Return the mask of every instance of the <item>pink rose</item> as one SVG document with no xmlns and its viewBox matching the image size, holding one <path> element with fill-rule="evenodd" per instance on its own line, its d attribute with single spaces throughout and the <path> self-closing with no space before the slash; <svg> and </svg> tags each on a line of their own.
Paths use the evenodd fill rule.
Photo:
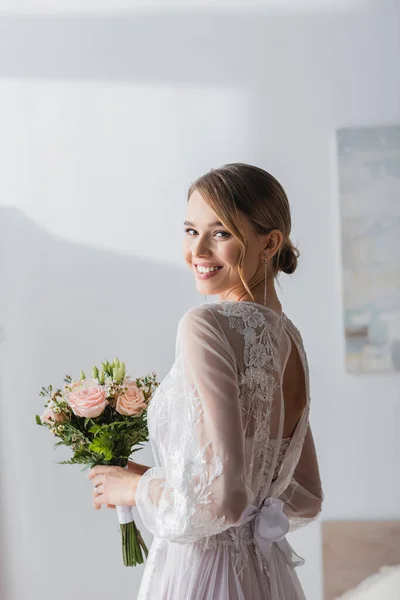
<svg viewBox="0 0 400 600">
<path fill-rule="evenodd" d="M 60 414 L 55 413 L 53 410 L 53 405 L 50 401 L 48 405 L 45 409 L 42 415 L 41 416 L 41 421 L 48 424 L 61 423 L 63 420 L 63 416 Z"/>
<path fill-rule="evenodd" d="M 82 387 L 87 383 L 89 383 L 89 380 L 85 380 L 81 381 L 76 381 L 72 382 L 70 386 L 68 386 L 72 389 L 70 390 L 73 391 Z M 92 381 L 93 385 L 94 384 L 96 383 Z"/>
<path fill-rule="evenodd" d="M 99 385 L 97 379 L 90 378 L 88 379 L 78 380 L 66 385 L 63 390 L 67 393 L 70 391 L 74 391 L 85 387 L 90 387 L 94 386 Z"/>
<path fill-rule="evenodd" d="M 71 385 L 72 391 L 65 395 L 67 401 L 75 415 L 87 418 L 94 418 L 102 414 L 107 403 L 105 390 L 103 386 L 99 385 L 95 379 L 89 379 L 78 382 L 75 382 Z"/>
<path fill-rule="evenodd" d="M 132 381 L 128 379 L 124 379 L 123 386 L 127 388 L 126 392 L 118 396 L 117 398 L 115 410 L 120 414 L 124 416 L 133 416 L 140 417 L 147 408 L 147 405 L 142 390 Z"/>
</svg>

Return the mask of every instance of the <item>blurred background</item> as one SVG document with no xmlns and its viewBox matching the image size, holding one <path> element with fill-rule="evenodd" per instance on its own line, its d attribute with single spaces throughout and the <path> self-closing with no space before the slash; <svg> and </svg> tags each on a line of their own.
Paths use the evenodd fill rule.
<svg viewBox="0 0 400 600">
<path fill-rule="evenodd" d="M 235 0 L 142 0 L 0 0 L 0 598 L 6 600 L 49 600 L 135 598 L 144 567 L 124 568 L 120 555 L 120 536 L 115 510 L 93 510 L 90 483 L 78 467 L 58 465 L 69 453 L 53 449 L 49 433 L 35 425 L 34 414 L 42 412 L 41 385 L 61 385 L 64 374 L 75 375 L 117 355 L 135 375 L 155 369 L 161 378 L 173 363 L 176 326 L 184 310 L 202 302 L 180 255 L 188 185 L 203 172 L 228 162 L 250 162 L 268 170 L 285 186 L 293 212 L 293 237 L 301 252 L 300 266 L 292 278 L 282 275 L 280 295 L 284 310 L 301 330 L 311 366 L 312 422 L 326 498 L 321 519 L 291 536 L 290 542 L 307 563 L 298 570 L 308 600 L 324 598 L 324 522 L 399 522 L 400 393 L 399 372 L 353 374 L 346 369 L 341 238 L 341 219 L 336 132 L 342 128 L 400 125 L 400 2 L 393 0 Z M 147 448 L 134 455 L 135 461 L 152 465 L 151 451 Z M 152 542 L 135 509 L 136 520 L 147 542 Z M 398 529 L 385 534 L 400 548 Z"/>
</svg>

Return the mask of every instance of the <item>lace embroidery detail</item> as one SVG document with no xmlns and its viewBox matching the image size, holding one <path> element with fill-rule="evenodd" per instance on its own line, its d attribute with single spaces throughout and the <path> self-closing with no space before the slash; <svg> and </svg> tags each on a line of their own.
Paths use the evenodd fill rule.
<svg viewBox="0 0 400 600">
<path fill-rule="evenodd" d="M 254 413 L 255 425 L 255 455 L 260 458 L 264 455 L 268 446 L 269 432 L 269 417 L 274 393 L 277 388 L 277 380 L 273 372 L 278 372 L 280 368 L 279 348 L 280 334 L 277 329 L 267 320 L 262 312 L 257 307 L 250 304 L 237 302 L 221 302 L 222 308 L 217 310 L 223 315 L 228 317 L 230 328 L 234 329 L 244 336 L 244 359 L 245 367 L 244 372 L 240 374 L 239 383 L 241 390 L 240 394 L 242 411 L 247 414 L 251 411 Z M 260 473 L 258 484 L 262 483 L 263 473 Z M 262 328 L 257 334 L 256 330 Z"/>
<path fill-rule="evenodd" d="M 205 459 L 212 442 L 208 442 L 193 455 L 193 438 L 196 434 L 196 428 L 202 418 L 203 412 L 200 399 L 195 389 L 186 382 L 184 392 L 187 399 L 185 403 L 185 427 L 179 429 L 179 445 L 163 456 L 163 463 L 168 475 L 169 493 L 162 494 L 158 504 L 157 519 L 161 529 L 166 536 L 184 530 L 186 540 L 195 539 L 197 530 L 208 531 L 212 536 L 225 521 L 225 517 L 214 517 L 206 507 L 211 502 L 209 489 L 216 477 L 223 473 L 223 465 L 219 455 L 214 455 L 211 461 Z M 179 359 L 155 392 L 149 406 L 149 436 L 159 447 L 163 447 L 163 438 L 171 424 L 171 411 L 175 403 L 181 401 L 182 391 L 179 384 L 183 379 L 183 371 Z M 173 511 L 171 511 L 171 493 L 173 497 Z"/>
<path fill-rule="evenodd" d="M 185 452 L 184 447 L 177 451 L 170 458 L 170 464 L 168 470 L 168 485 L 172 488 L 162 495 L 158 505 L 157 518 L 160 530 L 166 535 L 171 534 L 176 535 L 184 531 L 185 541 L 197 540 L 197 531 L 205 532 L 209 531 L 209 535 L 213 535 L 225 521 L 225 517 L 214 517 L 205 506 L 211 503 L 209 489 L 212 483 L 222 472 L 223 466 L 219 456 L 215 455 L 209 464 L 204 458 L 208 444 L 199 453 L 199 457 L 188 463 L 185 459 Z M 198 465 L 206 465 L 206 468 L 199 472 Z M 171 512 L 171 502 L 174 508 Z"/>
<path fill-rule="evenodd" d="M 164 436 L 165 431 L 171 424 L 170 420 L 171 410 L 175 404 L 179 404 L 181 400 L 182 394 L 180 387 L 180 383 L 184 377 L 183 371 L 178 362 L 176 362 L 156 390 L 150 402 L 148 410 L 148 419 L 149 439 L 155 441 L 159 442 Z M 180 440 L 183 442 L 192 435 L 192 426 L 197 425 L 201 417 L 201 401 L 191 386 L 187 385 L 184 391 L 188 398 L 186 410 L 188 411 L 188 425 L 183 432 L 184 439 Z"/>
<path fill-rule="evenodd" d="M 230 546 L 237 572 L 240 577 L 252 554 L 256 556 L 261 570 L 268 570 L 267 562 L 254 540 L 250 524 L 225 528 L 221 533 L 221 527 L 227 518 L 214 516 L 207 508 L 211 502 L 209 489 L 213 481 L 223 473 L 223 465 L 220 457 L 211 452 L 212 460 L 206 460 L 210 453 L 210 442 L 200 446 L 193 443 L 197 429 L 203 415 L 201 402 L 196 392 L 186 380 L 179 352 L 172 368 L 154 394 L 148 410 L 149 436 L 160 455 L 161 466 L 166 470 L 166 483 L 158 505 L 157 522 L 161 537 L 170 533 L 178 540 L 181 532 L 186 543 L 192 542 L 205 549 L 215 548 L 219 545 Z M 255 482 L 247 481 L 246 485 L 254 491 L 254 504 L 259 503 L 264 498 L 266 483 L 270 475 L 275 481 L 279 474 L 281 454 L 274 468 L 274 474 L 270 474 L 274 452 L 270 444 L 270 417 L 274 395 L 279 390 L 281 369 L 280 348 L 286 320 L 290 324 L 296 338 L 296 344 L 308 376 L 307 359 L 302 345 L 300 333 L 285 315 L 277 315 L 270 321 L 260 309 L 250 303 L 230 302 L 221 302 L 214 305 L 215 311 L 228 318 L 228 326 L 243 336 L 243 371 L 239 373 L 240 407 L 245 420 L 254 424 L 254 450 L 253 457 L 261 466 L 257 473 Z M 170 439 L 174 426 L 179 434 L 179 444 L 170 449 L 164 441 Z M 152 570 L 149 564 L 148 582 L 153 578 Z M 157 542 L 174 543 L 156 538 Z M 163 546 L 157 545 L 155 553 Z M 183 394 L 186 400 L 182 404 Z"/>
<path fill-rule="evenodd" d="M 262 311 L 251 304 L 236 302 L 222 302 L 218 312 L 228 318 L 229 327 L 242 334 L 244 341 L 244 370 L 239 377 L 241 408 L 242 412 L 249 418 L 249 412 L 253 413 L 254 423 L 254 455 L 263 466 L 257 474 L 255 489 L 255 496 L 258 503 L 264 495 L 264 487 L 271 464 L 271 457 L 266 456 L 270 434 L 269 427 L 273 396 L 278 387 L 278 379 L 277 374 L 281 368 L 279 349 L 282 332 L 279 326 L 275 326 L 268 321 Z M 254 540 L 248 524 L 230 529 L 204 542 L 204 546 L 223 544 L 231 544 L 234 563 L 239 577 L 248 563 L 251 552 L 255 552 L 260 569 L 267 570 L 266 560 Z"/>
<path fill-rule="evenodd" d="M 247 330 L 253 330 L 258 327 L 263 327 L 266 321 L 264 316 L 257 307 L 245 303 L 235 302 L 232 303 L 228 302 L 222 302 L 223 308 L 218 311 L 229 319 L 229 326 L 234 329 L 243 334 Z M 248 335 L 253 335 L 249 331 Z"/>
</svg>

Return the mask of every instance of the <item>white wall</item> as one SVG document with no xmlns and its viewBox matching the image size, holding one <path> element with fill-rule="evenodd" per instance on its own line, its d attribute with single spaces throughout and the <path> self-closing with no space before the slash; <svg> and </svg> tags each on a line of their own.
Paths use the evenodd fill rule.
<svg viewBox="0 0 400 600">
<path fill-rule="evenodd" d="M 0 598 L 7 600 L 40 600 L 82 598 L 135 597 L 143 568 L 124 569 L 119 556 L 119 534 L 114 511 L 92 509 L 91 486 L 77 468 L 57 465 L 68 453 L 53 452 L 50 436 L 34 424 L 34 414 L 43 410 L 37 393 L 44 383 L 60 384 L 66 369 L 71 375 L 107 357 L 121 356 L 136 374 L 155 368 L 162 377 L 173 360 L 175 326 L 184 309 L 201 301 L 179 255 L 187 184 L 210 167 L 237 160 L 259 164 L 277 176 L 287 189 L 293 209 L 294 233 L 302 252 L 302 263 L 294 278 L 281 280 L 283 307 L 301 329 L 308 352 L 312 378 L 313 404 L 312 419 L 326 495 L 324 519 L 400 517 L 398 466 L 399 380 L 395 376 L 351 377 L 345 373 L 342 327 L 339 230 L 334 135 L 337 126 L 393 123 L 400 120 L 399 7 L 392 3 L 361 2 L 317 11 L 309 1 L 276 15 L 264 8 L 239 15 L 222 2 L 224 12 L 173 11 L 97 16 L 19 17 L 4 13 L 0 18 L 0 319 L 1 547 Z M 309 600 L 322 600 L 320 531 L 318 523 L 292 536 L 292 543 L 308 562 L 299 571 Z M 136 460 L 151 463 L 150 452 L 143 450 Z M 15 7 L 35 12 L 33 2 Z"/>
<path fill-rule="evenodd" d="M 87 0 L 83 3 L 79 0 L 58 0 L 55 4 L 54 0 L 0 0 L 0 13 L 24 15 L 41 14 L 87 14 L 88 12 L 104 14 L 127 13 L 156 11 L 195 10 L 209 13 L 230 12 L 241 12 L 256 11 L 268 14 L 275 13 L 304 13 L 317 11 L 338 12 L 375 7 L 385 8 L 395 6 L 397 0 L 249 0 L 245 2 L 241 0 L 114 0 L 111 4 L 110 0 Z"/>
</svg>

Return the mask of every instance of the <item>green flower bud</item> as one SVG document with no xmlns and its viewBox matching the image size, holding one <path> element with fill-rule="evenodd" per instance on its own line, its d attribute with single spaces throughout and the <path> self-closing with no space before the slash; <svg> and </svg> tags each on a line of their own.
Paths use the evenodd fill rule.
<svg viewBox="0 0 400 600">
<path fill-rule="evenodd" d="M 96 379 L 97 379 L 99 375 L 99 371 L 97 367 L 98 366 L 94 366 L 92 370 L 92 377 Z"/>
<path fill-rule="evenodd" d="M 85 373 L 84 373 L 82 369 L 80 372 L 80 379 L 82 380 L 86 379 Z"/>
<path fill-rule="evenodd" d="M 107 360 L 106 362 L 102 363 L 102 368 L 105 373 L 109 375 L 113 374 L 112 373 L 112 367 Z"/>
<path fill-rule="evenodd" d="M 98 377 L 99 383 L 102 385 L 104 385 L 105 381 L 105 372 L 102 370 L 101 370 Z"/>
<path fill-rule="evenodd" d="M 125 376 L 124 373 L 123 369 L 120 366 L 116 371 L 116 381 L 119 385 L 120 384 L 123 382 Z"/>
<path fill-rule="evenodd" d="M 122 374 L 122 370 L 118 367 L 114 367 L 113 372 L 113 378 L 114 380 L 117 384 L 121 383 L 122 379 L 121 378 Z"/>
</svg>

